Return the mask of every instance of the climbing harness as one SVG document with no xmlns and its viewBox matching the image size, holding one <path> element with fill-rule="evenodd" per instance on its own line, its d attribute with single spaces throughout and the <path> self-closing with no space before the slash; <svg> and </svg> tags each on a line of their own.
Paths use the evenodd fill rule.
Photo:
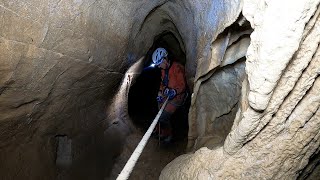
<svg viewBox="0 0 320 180">
<path fill-rule="evenodd" d="M 153 130 L 157 124 L 160 117 L 165 107 L 168 102 L 168 97 L 163 104 L 157 115 L 139 143 L 121 172 L 117 178 L 117 180 L 127 180 L 129 177 L 137 161 L 141 154 L 151 135 L 153 131 Z"/>
</svg>

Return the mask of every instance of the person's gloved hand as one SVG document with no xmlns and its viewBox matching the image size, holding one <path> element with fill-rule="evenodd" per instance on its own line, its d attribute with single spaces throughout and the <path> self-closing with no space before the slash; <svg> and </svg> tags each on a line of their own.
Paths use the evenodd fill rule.
<svg viewBox="0 0 320 180">
<path fill-rule="evenodd" d="M 172 100 L 176 95 L 177 94 L 175 89 L 170 88 L 166 88 L 164 91 L 164 95 L 169 97 L 169 100 Z"/>
<path fill-rule="evenodd" d="M 164 99 L 162 96 L 157 96 L 156 100 L 157 100 L 158 103 L 162 103 Z"/>
</svg>

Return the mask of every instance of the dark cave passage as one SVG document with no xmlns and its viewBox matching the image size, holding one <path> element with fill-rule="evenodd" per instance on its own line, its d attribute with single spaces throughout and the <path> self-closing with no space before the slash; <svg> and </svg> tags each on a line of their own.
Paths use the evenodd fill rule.
<svg viewBox="0 0 320 180">
<path fill-rule="evenodd" d="M 151 58 L 153 52 L 156 48 L 161 47 L 165 48 L 168 52 L 169 59 L 173 61 L 178 61 L 184 65 L 186 60 L 185 59 L 185 54 L 180 46 L 179 42 L 171 32 L 165 32 L 160 35 L 156 37 L 153 46 L 149 50 L 144 60 L 144 67 L 141 73 L 134 83 L 130 89 L 128 97 L 128 113 L 134 124 L 146 130 L 152 122 L 158 112 L 158 104 L 156 100 L 161 80 L 161 72 L 159 68 L 148 68 L 152 61 Z M 174 139 L 178 140 L 187 137 L 188 129 L 188 111 L 190 104 L 191 99 L 189 95 L 184 104 L 175 112 L 171 118 L 171 122 L 173 127 L 173 131 Z"/>
</svg>

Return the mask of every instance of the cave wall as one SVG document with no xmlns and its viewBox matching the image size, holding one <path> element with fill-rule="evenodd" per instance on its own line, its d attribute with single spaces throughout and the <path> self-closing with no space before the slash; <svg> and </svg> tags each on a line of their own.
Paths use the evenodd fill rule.
<svg viewBox="0 0 320 180">
<path fill-rule="evenodd" d="M 214 146 L 223 142 L 232 126 L 240 100 L 242 83 L 245 75 L 244 68 L 237 64 L 244 64 L 246 52 L 250 43 L 249 35 L 252 31 L 246 22 L 246 20 L 240 15 L 236 21 L 222 32 L 211 45 L 211 54 L 207 60 L 199 63 L 197 69 L 195 85 L 190 109 L 189 118 L 188 150 L 194 150 L 204 146 L 214 148 Z M 215 128 L 219 126 L 224 128 Z"/>
<path fill-rule="evenodd" d="M 197 138 L 194 144 L 192 149 L 197 149 L 201 147 L 207 147 L 211 149 L 222 145 L 225 139 L 230 131 L 239 106 L 239 102 L 241 94 L 241 89 L 242 81 L 244 77 L 245 73 L 244 69 L 245 65 L 244 61 L 243 61 L 216 71 L 214 76 L 203 82 L 202 81 L 201 87 L 197 95 L 197 101 L 193 105 L 192 110 L 194 111 L 191 113 L 197 113 L 196 115 L 191 117 L 196 117 L 197 132 Z M 203 105 L 204 101 L 205 103 L 210 102 L 206 105 Z M 189 134 L 189 142 L 190 140 L 190 132 Z M 192 141 L 188 143 L 190 145 Z"/>
<path fill-rule="evenodd" d="M 319 110 L 320 102 L 319 94 L 320 90 L 319 77 L 319 31 L 319 1 L 259 1 L 245 0 L 242 12 L 244 16 L 250 23 L 254 30 L 250 36 L 251 40 L 246 56 L 246 76 L 242 84 L 241 102 L 231 130 L 223 144 L 212 150 L 205 147 L 200 149 L 193 153 L 180 156 L 165 167 L 161 174 L 160 179 L 295 179 L 311 172 L 318 162 L 313 157 L 319 152 L 320 138 L 319 130 L 320 124 Z M 209 105 L 201 104 L 208 107 Z"/>
<path fill-rule="evenodd" d="M 81 161 L 87 153 L 97 149 L 96 145 L 102 136 L 105 117 L 105 104 L 113 97 L 129 61 L 134 61 L 127 58 L 126 48 L 132 23 L 131 15 L 139 4 L 132 7 L 130 2 L 108 1 L 99 1 L 91 0 L 87 1 L 33 0 L 1 0 L 0 5 L 0 132 L 0 174 L 3 179 L 50 179 L 56 179 L 56 149 L 59 143 L 58 136 L 65 136 L 72 141 L 72 158 L 73 162 Z"/>
</svg>

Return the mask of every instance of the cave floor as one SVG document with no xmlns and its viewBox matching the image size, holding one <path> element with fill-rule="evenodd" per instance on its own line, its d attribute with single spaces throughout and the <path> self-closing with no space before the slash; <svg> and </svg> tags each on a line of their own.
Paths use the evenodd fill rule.
<svg viewBox="0 0 320 180">
<path fill-rule="evenodd" d="M 185 148 L 187 144 L 187 138 L 178 141 L 174 141 L 170 144 L 165 146 L 166 145 L 160 145 L 160 147 L 157 139 L 151 137 L 144 150 L 132 172 L 128 180 L 149 180 L 158 179 L 160 175 L 161 171 L 167 164 L 180 155 L 185 153 Z M 140 131 L 139 132 L 131 135 L 127 138 L 126 143 L 124 149 L 122 153 L 116 161 L 111 174 L 109 178 L 111 179 L 115 179 L 122 169 L 134 150 L 136 146 L 142 138 L 144 132 Z"/>
</svg>

